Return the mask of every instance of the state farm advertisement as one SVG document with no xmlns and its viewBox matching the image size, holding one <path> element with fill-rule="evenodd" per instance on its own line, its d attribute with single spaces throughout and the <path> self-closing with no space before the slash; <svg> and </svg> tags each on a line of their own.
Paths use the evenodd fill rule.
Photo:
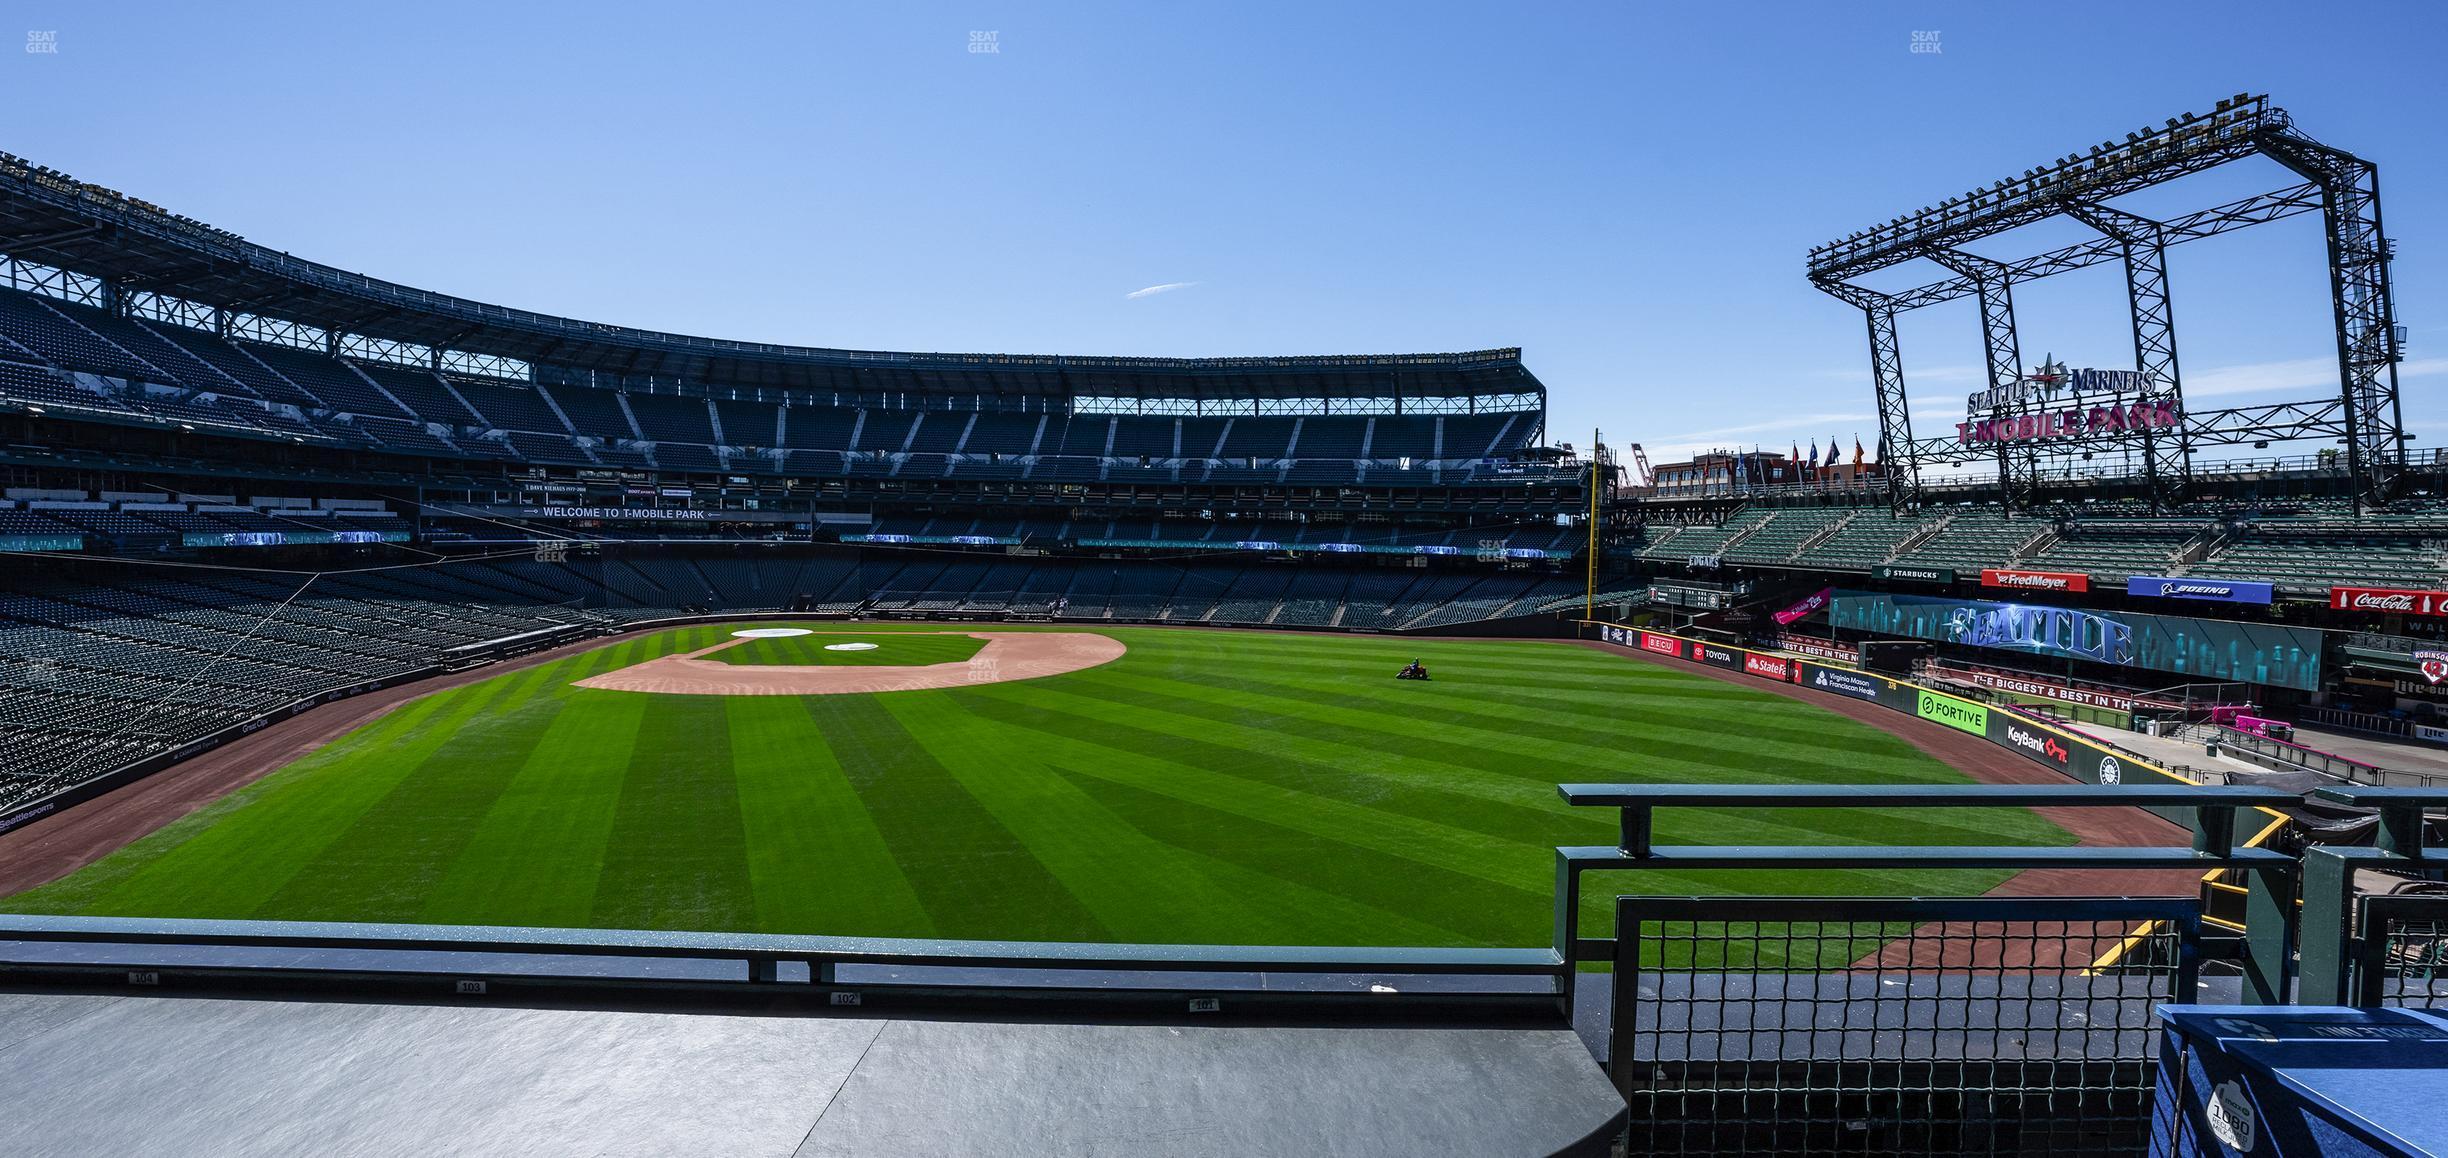
<svg viewBox="0 0 2448 1158">
<path fill-rule="evenodd" d="M 2355 587 L 2332 587 L 2330 591 L 2331 607 L 2336 610 L 2428 616 L 2448 616 L 2448 592 L 2422 590 Z"/>
<path fill-rule="evenodd" d="M 1981 586 L 2058 593 L 2083 593 L 2089 590 L 2089 576 L 2083 573 L 1990 569 L 1981 571 Z"/>
<path fill-rule="evenodd" d="M 1680 658 L 1682 654 L 1682 641 L 1674 637 L 1646 632 L 1641 632 L 1639 645 L 1641 649 L 1664 655 Z"/>
<path fill-rule="evenodd" d="M 1789 661 L 1781 658 L 1746 652 L 1743 658 L 1743 670 L 1750 674 L 1789 683 L 1791 668 Z"/>
</svg>

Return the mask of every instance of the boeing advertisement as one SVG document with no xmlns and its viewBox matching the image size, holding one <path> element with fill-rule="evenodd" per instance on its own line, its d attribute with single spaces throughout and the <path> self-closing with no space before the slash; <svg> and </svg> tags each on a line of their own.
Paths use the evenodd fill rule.
<svg viewBox="0 0 2448 1158">
<path fill-rule="evenodd" d="M 2135 575 L 2128 578 L 2127 594 L 2138 597 L 2181 599 L 2266 605 L 2273 601 L 2274 586 L 2268 582 L 2210 578 L 2186 578 Z"/>
<path fill-rule="evenodd" d="M 2319 686 L 2321 633 L 2309 629 L 1953 598 L 1842 592 L 1829 605 L 1831 626 L 1982 648 L 2170 672 L 2192 680 L 2249 682 L 2311 691 Z"/>
</svg>

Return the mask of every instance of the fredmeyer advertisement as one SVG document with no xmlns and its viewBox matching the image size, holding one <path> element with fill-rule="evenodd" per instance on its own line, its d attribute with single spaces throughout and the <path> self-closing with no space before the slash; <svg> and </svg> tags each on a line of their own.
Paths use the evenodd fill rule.
<svg viewBox="0 0 2448 1158">
<path fill-rule="evenodd" d="M 2321 634 L 2310 629 L 2166 616 L 1939 597 L 1841 592 L 1829 604 L 1829 622 L 1836 627 L 1977 647 L 2151 669 L 2203 680 L 2239 681 L 2314 691 L 2319 687 Z"/>
</svg>

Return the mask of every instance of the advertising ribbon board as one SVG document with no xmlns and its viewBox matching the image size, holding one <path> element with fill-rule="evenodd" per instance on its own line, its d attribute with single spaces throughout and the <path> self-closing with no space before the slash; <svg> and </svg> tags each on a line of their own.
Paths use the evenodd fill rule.
<svg viewBox="0 0 2448 1158">
<path fill-rule="evenodd" d="M 2084 593 L 2089 591 L 2089 575 L 2081 573 L 1993 569 L 1983 569 L 1980 582 L 1982 586 L 2054 593 Z"/>
<path fill-rule="evenodd" d="M 2331 587 L 2330 592 L 2330 606 L 2335 610 L 2430 616 L 2448 616 L 2448 592 L 2423 590 L 2352 587 Z"/>
</svg>

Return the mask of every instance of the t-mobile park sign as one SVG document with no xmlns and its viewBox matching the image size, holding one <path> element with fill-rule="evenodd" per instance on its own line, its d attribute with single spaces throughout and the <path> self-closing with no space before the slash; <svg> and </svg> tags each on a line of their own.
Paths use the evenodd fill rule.
<svg viewBox="0 0 2448 1158">
<path fill-rule="evenodd" d="M 2090 435 L 2131 433 L 2174 429 L 2182 423 L 2178 403 L 2170 400 L 2058 410 L 1992 419 L 1979 419 L 1956 423 L 1961 444 L 1983 444 L 2060 439 Z"/>
<path fill-rule="evenodd" d="M 1965 421 L 1956 424 L 1960 444 L 1984 444 L 2134 433 L 2176 428 L 2182 420 L 2178 403 L 2172 399 L 2153 399 L 2161 386 L 2139 371 L 2072 368 L 2050 361 L 2012 382 L 1968 395 Z M 2011 416 L 1999 413 L 2010 409 L 2025 411 Z"/>
</svg>

